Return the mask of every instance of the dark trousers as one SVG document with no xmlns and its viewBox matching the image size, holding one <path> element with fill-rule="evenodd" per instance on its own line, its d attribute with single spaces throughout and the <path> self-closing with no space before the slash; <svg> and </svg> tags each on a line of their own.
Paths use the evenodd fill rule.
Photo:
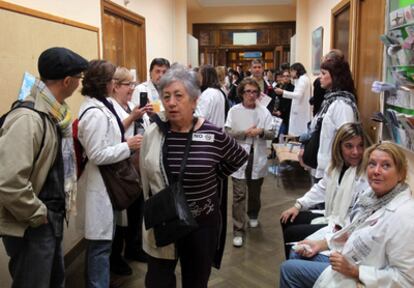
<svg viewBox="0 0 414 288">
<path fill-rule="evenodd" d="M 323 216 L 322 214 L 318 214 L 308 211 L 304 211 L 299 213 L 293 222 L 288 221 L 287 223 L 281 223 L 282 228 L 283 232 L 284 242 L 285 243 L 300 241 L 304 239 L 308 236 L 327 225 L 321 224 L 314 225 L 310 224 L 313 219 L 319 217 Z M 286 259 L 289 259 L 289 255 L 292 245 L 285 245 L 285 255 Z"/>
<path fill-rule="evenodd" d="M 247 214 L 250 219 L 257 219 L 258 217 L 261 206 L 261 201 L 260 199 L 261 187 L 265 178 L 254 179 L 248 180 L 242 179 L 232 178 L 233 184 L 233 204 L 232 208 L 233 222 L 233 232 L 234 236 L 244 236 L 247 224 L 246 223 L 246 195 L 247 197 Z"/>
<path fill-rule="evenodd" d="M 182 288 L 206 288 L 210 274 L 215 252 L 217 241 L 217 227 L 212 226 L 201 227 L 184 238 L 179 240 L 176 244 L 181 267 Z M 175 268 L 178 260 L 159 259 L 149 256 L 147 272 L 145 280 L 145 284 L 147 288 L 176 288 Z"/>
<path fill-rule="evenodd" d="M 125 243 L 125 254 L 137 252 L 142 250 L 142 227 L 143 219 L 144 201 L 142 193 L 141 195 L 135 202 L 128 207 L 127 212 L 128 226 L 126 227 L 116 226 L 112 247 L 111 258 L 121 257 L 122 252 L 124 248 L 124 241 Z"/>
<path fill-rule="evenodd" d="M 45 224 L 36 228 L 28 227 L 23 237 L 3 236 L 3 243 L 8 256 L 10 257 L 9 266 L 10 273 L 13 280 L 12 285 L 13 288 L 33 287 L 40 288 L 57 288 L 65 286 L 64 275 L 64 264 L 62 250 L 62 238 L 55 237 L 51 224 Z"/>
</svg>

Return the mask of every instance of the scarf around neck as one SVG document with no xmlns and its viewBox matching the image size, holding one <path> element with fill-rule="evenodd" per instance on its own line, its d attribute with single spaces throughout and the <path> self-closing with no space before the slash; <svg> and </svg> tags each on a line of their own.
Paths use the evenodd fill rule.
<svg viewBox="0 0 414 288">
<path fill-rule="evenodd" d="M 352 209 L 350 217 L 352 222 L 349 228 L 349 232 L 352 233 L 356 229 L 369 217 L 378 210 L 389 204 L 395 197 L 408 188 L 408 184 L 404 183 L 398 183 L 392 190 L 378 199 L 375 193 L 371 188 L 367 193 L 362 194 L 360 198 L 357 200 Z"/>
<path fill-rule="evenodd" d="M 356 105 L 356 101 L 355 96 L 351 93 L 347 91 L 332 91 L 325 94 L 323 102 L 322 101 L 320 112 L 317 113 L 321 116 L 317 116 L 319 117 L 323 117 L 323 116 L 327 111 L 330 105 L 337 100 L 342 100 L 352 108 L 353 110 L 356 121 L 359 121 L 359 113 Z"/>
<path fill-rule="evenodd" d="M 355 190 L 355 182 L 357 177 L 356 172 L 358 167 L 348 167 L 345 172 L 339 185 L 339 178 L 341 173 L 341 169 L 336 169 L 332 170 L 331 175 L 331 181 L 327 185 L 326 189 L 325 204 L 325 216 L 336 225 L 343 227 L 347 224 L 346 220 L 348 215 Z"/>
<path fill-rule="evenodd" d="M 64 101 L 61 105 L 56 99 L 51 92 L 43 82 L 37 79 L 34 85 L 37 90 L 37 94 L 43 101 L 49 114 L 62 135 L 62 142 L 61 147 L 64 166 L 64 184 L 66 212 L 68 216 L 69 213 L 76 214 L 76 206 L 77 186 L 76 170 L 75 160 L 76 162 L 72 133 L 72 117 L 68 106 Z"/>
</svg>

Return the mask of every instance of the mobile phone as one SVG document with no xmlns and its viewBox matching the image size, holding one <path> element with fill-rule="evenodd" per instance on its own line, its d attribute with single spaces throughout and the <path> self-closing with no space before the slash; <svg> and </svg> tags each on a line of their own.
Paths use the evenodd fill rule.
<svg viewBox="0 0 414 288">
<path fill-rule="evenodd" d="M 146 92 L 140 92 L 140 107 L 143 107 L 147 105 L 148 101 L 148 93 Z"/>
</svg>

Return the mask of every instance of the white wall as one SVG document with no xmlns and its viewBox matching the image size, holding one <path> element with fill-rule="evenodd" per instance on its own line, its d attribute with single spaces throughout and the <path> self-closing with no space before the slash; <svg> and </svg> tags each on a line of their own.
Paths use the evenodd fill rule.
<svg viewBox="0 0 414 288">
<path fill-rule="evenodd" d="M 193 36 L 189 34 L 187 34 L 188 51 L 187 56 L 188 54 L 188 65 L 191 65 L 192 68 L 197 67 L 199 66 L 198 55 L 198 39 Z"/>
<path fill-rule="evenodd" d="M 292 64 L 296 62 L 296 35 L 293 35 L 290 40 L 291 49 L 290 50 L 290 58 L 289 63 L 293 63 Z"/>
<path fill-rule="evenodd" d="M 330 50 L 331 16 L 331 9 L 342 0 L 320 0 L 316 1 L 306 0 L 301 0 L 297 2 L 296 19 L 297 17 L 296 28 L 296 61 L 302 63 L 311 77 L 311 62 L 312 32 L 317 28 L 321 26 L 323 27 L 323 54 L 326 54 Z"/>
</svg>

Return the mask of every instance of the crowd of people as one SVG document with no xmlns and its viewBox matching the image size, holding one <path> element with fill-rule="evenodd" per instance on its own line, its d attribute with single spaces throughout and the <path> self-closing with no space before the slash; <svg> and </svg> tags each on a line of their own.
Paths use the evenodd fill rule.
<svg viewBox="0 0 414 288">
<path fill-rule="evenodd" d="M 162 58 L 153 58 L 149 71 L 150 79 L 138 85 L 128 68 L 118 67 L 106 60 L 87 60 L 69 49 L 55 47 L 43 51 L 38 60 L 39 77 L 24 102 L 17 103 L 0 122 L 0 157 L 4 163 L 0 176 L 0 234 L 9 259 L 9 270 L 15 287 L 65 287 L 62 245 L 64 221 L 75 204 L 83 217 L 77 217 L 76 224 L 83 229 L 86 241 L 85 266 L 86 287 L 110 287 L 110 272 L 128 276 L 133 272 L 125 259 L 147 263 L 146 287 L 176 287 L 175 265 L 180 262 L 182 287 L 207 287 L 212 267 L 220 268 L 225 244 L 227 216 L 228 178 L 232 184 L 232 199 L 233 247 L 240 248 L 245 245 L 248 228 L 254 229 L 260 225 L 261 191 L 264 178 L 268 172 L 269 140 L 278 141 L 280 134 L 295 137 L 304 143 L 316 132 L 320 133 L 316 155 L 317 165 L 311 168 L 302 160 L 306 151 L 302 148 L 297 160 L 313 174 L 314 185 L 288 209 L 280 215 L 286 261 L 280 267 L 280 287 L 386 287 L 414 287 L 414 247 L 410 243 L 414 230 L 411 219 L 414 214 L 414 201 L 406 181 L 408 166 L 404 153 L 397 145 L 387 142 L 371 145 L 359 121 L 356 92 L 349 65 L 341 51 L 333 49 L 322 58 L 320 76 L 312 83 L 302 63 L 284 64 L 276 71 L 265 69 L 264 63 L 258 59 L 253 60 L 247 72 L 239 65 L 233 69 L 220 66 L 204 65 L 196 69 L 190 69 Z M 171 244 L 158 245 L 158 229 L 146 226 L 147 202 L 174 185 L 180 185 L 189 211 L 197 226 Z M 126 210 L 115 209 L 100 167 L 120 162 L 130 158 L 140 178 L 136 186 L 137 196 Z M 78 172 L 72 132 L 72 118 L 78 118 L 76 135 L 86 157 L 85 166 Z M 81 83 L 84 98 L 77 117 L 73 117 L 66 102 Z M 84 194 L 84 201 L 76 201 L 76 193 Z M 277 130 L 274 124 L 275 116 L 282 123 Z M 161 215 L 166 211 L 150 211 Z"/>
</svg>

